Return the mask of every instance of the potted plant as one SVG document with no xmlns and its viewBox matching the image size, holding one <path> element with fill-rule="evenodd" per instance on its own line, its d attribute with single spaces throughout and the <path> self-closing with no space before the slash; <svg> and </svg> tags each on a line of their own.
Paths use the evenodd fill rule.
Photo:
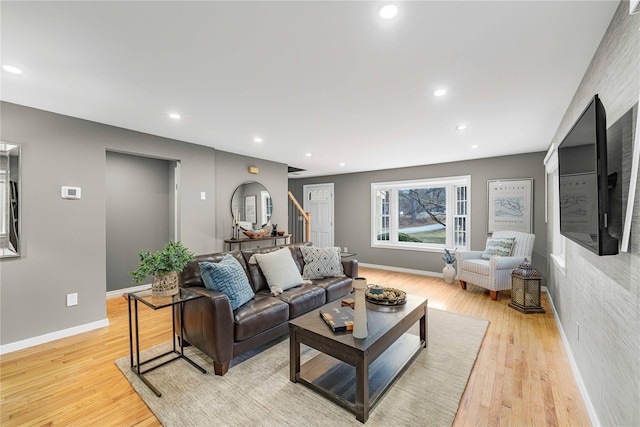
<svg viewBox="0 0 640 427">
<path fill-rule="evenodd" d="M 445 262 L 445 266 L 443 270 L 443 277 L 446 283 L 453 283 L 456 273 L 456 271 L 453 265 L 456 260 L 456 255 L 455 257 L 456 248 L 452 252 L 445 248 L 445 254 L 442 258 Z"/>
<path fill-rule="evenodd" d="M 195 259 L 195 254 L 187 249 L 180 241 L 177 242 L 169 241 L 160 252 L 153 253 L 149 250 L 139 252 L 140 261 L 138 269 L 131 272 L 134 282 L 141 284 L 146 280 L 147 276 L 152 276 L 152 297 L 172 296 L 178 293 L 179 275 L 183 270 L 187 264 Z"/>
</svg>

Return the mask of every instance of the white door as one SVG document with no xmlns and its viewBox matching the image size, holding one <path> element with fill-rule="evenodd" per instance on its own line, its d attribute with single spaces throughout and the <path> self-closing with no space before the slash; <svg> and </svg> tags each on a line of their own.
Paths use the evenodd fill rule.
<svg viewBox="0 0 640 427">
<path fill-rule="evenodd" d="M 303 185 L 303 190 L 304 198 L 303 209 L 307 212 L 311 212 L 311 240 L 314 246 L 321 247 L 332 247 L 334 244 L 334 231 L 333 224 L 334 204 L 333 197 L 334 183 L 328 183 L 326 184 Z"/>
</svg>

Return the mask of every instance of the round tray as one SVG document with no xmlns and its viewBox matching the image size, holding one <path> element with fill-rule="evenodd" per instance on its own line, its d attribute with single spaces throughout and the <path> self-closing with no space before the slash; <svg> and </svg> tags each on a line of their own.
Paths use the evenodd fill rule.
<svg viewBox="0 0 640 427">
<path fill-rule="evenodd" d="M 385 292 L 387 290 L 393 290 L 396 294 L 400 293 L 400 298 L 393 301 L 386 299 L 378 299 L 370 297 L 366 292 L 365 294 L 365 299 L 369 302 L 379 305 L 390 306 L 396 306 L 406 304 L 407 301 L 406 296 L 406 292 L 398 289 L 392 288 L 385 288 Z"/>
</svg>

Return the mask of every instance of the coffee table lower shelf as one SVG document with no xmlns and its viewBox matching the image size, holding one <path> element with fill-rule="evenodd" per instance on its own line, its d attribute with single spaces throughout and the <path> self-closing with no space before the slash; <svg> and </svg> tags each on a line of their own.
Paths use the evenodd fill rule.
<svg viewBox="0 0 640 427">
<path fill-rule="evenodd" d="M 296 380 L 348 410 L 357 415 L 358 411 L 356 403 L 356 368 L 322 352 L 302 365 L 300 373 L 296 375 Z M 380 356 L 370 364 L 368 369 L 369 377 L 369 410 L 373 409 L 390 387 L 408 367 L 418 354 L 424 345 L 418 336 L 406 332 Z"/>
</svg>

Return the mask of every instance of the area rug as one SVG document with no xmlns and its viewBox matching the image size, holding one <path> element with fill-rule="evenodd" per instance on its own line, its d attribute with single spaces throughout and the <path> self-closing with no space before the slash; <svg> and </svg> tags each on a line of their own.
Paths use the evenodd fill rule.
<svg viewBox="0 0 640 427">
<path fill-rule="evenodd" d="M 204 375 L 182 359 L 150 372 L 145 376 L 163 393 L 159 399 L 129 368 L 129 356 L 116 360 L 116 364 L 160 422 L 167 426 L 361 426 L 353 414 L 302 385 L 289 380 L 289 340 L 285 337 L 233 361 L 227 374 L 221 377 L 213 374 L 211 359 L 193 347 L 185 348 L 185 353 L 209 372 Z M 450 426 L 453 422 L 462 396 L 489 323 L 485 320 L 429 308 L 428 347 L 422 350 L 373 410 L 366 424 L 372 426 Z M 141 358 L 145 360 L 168 349 L 171 343 L 165 343 L 143 352 Z M 317 351 L 301 345 L 302 363 L 316 355 Z"/>
</svg>

